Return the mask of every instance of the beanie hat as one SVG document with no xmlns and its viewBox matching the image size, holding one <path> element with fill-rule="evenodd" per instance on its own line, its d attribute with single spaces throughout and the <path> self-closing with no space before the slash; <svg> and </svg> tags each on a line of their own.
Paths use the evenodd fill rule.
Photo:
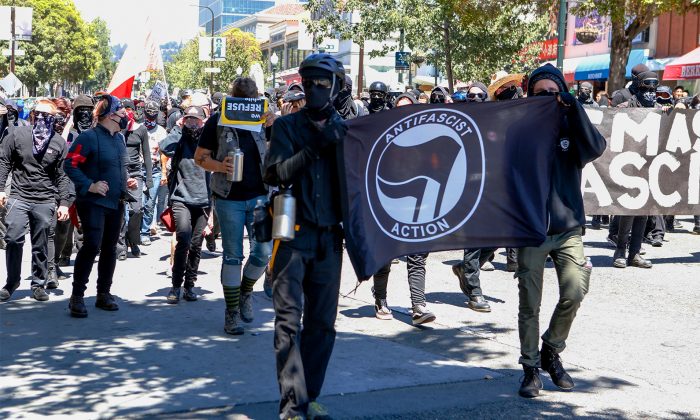
<svg viewBox="0 0 700 420">
<path fill-rule="evenodd" d="M 79 107 L 85 107 L 94 108 L 94 105 L 92 99 L 86 95 L 80 95 L 72 102 L 72 107 L 74 110 Z"/>
<path fill-rule="evenodd" d="M 529 97 L 533 95 L 533 88 L 538 81 L 546 79 L 551 80 L 556 83 L 561 93 L 562 92 L 567 92 L 566 84 L 564 76 L 558 68 L 548 63 L 533 71 L 528 81 L 527 92 Z"/>
</svg>

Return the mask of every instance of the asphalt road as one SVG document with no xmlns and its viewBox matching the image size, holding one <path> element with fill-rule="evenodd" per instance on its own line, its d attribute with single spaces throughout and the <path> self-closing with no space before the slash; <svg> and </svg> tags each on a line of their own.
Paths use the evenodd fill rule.
<svg viewBox="0 0 700 420">
<path fill-rule="evenodd" d="M 336 418 L 421 419 L 586 417 L 591 418 L 700 418 L 700 235 L 689 234 L 693 218 L 683 217 L 683 230 L 669 234 L 662 248 L 645 247 L 655 267 L 649 270 L 611 268 L 612 250 L 605 245 L 605 232 L 589 230 L 585 237 L 586 251 L 594 266 L 590 290 L 581 307 L 562 358 L 577 384 L 574 392 L 557 392 L 547 377 L 542 397 L 528 401 L 517 397 L 520 375 L 517 323 L 517 284 L 511 273 L 505 273 L 505 256 L 500 252 L 494 262 L 498 270 L 482 274 L 482 285 L 493 312 L 480 314 L 467 309 L 450 266 L 462 257 L 459 251 L 432 254 L 428 260 L 426 289 L 429 306 L 437 316 L 436 322 L 420 328 L 411 326 L 405 262 L 393 266 L 389 287 L 389 301 L 396 319 L 383 322 L 373 317 L 370 283 L 364 283 L 353 293 L 356 283 L 349 260 L 345 260 L 337 327 L 338 337 L 321 400 Z M 202 299 L 168 306 L 163 300 L 170 283 L 165 274 L 170 237 L 163 236 L 150 247 L 141 247 L 146 255 L 118 263 L 113 290 L 122 308 L 112 314 L 94 309 L 95 272 L 87 293 L 89 317 L 81 320 L 70 318 L 67 309 L 71 281 L 63 281 L 47 303 L 31 300 L 26 280 L 10 302 L 0 304 L 0 365 L 3 371 L 0 383 L 0 417 L 7 418 L 65 417 L 70 418 L 276 418 L 277 391 L 272 344 L 273 311 L 260 282 L 255 288 L 256 319 L 240 338 L 223 334 L 223 298 L 218 278 L 221 261 L 218 253 L 204 256 L 197 285 Z M 550 264 L 546 272 L 541 324 L 543 331 L 557 299 L 556 275 Z M 25 249 L 23 275 L 29 276 L 29 245 Z"/>
</svg>

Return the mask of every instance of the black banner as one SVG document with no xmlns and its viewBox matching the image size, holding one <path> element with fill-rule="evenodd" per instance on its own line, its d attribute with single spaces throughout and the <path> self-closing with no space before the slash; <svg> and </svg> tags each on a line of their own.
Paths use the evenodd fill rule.
<svg viewBox="0 0 700 420">
<path fill-rule="evenodd" d="M 546 204 L 550 186 L 550 169 L 559 128 L 558 105 L 553 97 L 477 104 L 415 105 L 402 107 L 350 121 L 350 129 L 344 143 L 344 226 L 348 251 L 358 277 L 367 279 L 395 257 L 423 252 L 498 246 L 520 247 L 540 245 L 546 236 Z"/>
<path fill-rule="evenodd" d="M 700 113 L 696 110 L 675 110 L 669 115 L 660 110 L 636 108 L 606 109 L 586 109 L 590 119 L 607 141 L 606 151 L 601 157 L 584 168 L 582 186 L 587 214 L 632 215 L 679 215 L 700 214 Z"/>
</svg>

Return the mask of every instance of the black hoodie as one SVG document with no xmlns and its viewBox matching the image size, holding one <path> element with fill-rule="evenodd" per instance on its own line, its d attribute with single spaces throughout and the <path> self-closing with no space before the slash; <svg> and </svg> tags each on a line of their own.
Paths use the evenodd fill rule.
<svg viewBox="0 0 700 420">
<path fill-rule="evenodd" d="M 552 180 L 548 201 L 548 235 L 560 234 L 579 227 L 585 225 L 585 215 L 581 190 L 582 168 L 602 155 L 606 147 L 606 141 L 590 121 L 582 106 L 577 100 L 573 100 L 567 108 L 561 107 L 561 116 L 560 135 L 557 141 L 552 173 Z M 561 72 L 555 67 L 551 65 L 545 65 L 535 70 L 530 76 L 528 84 L 528 97 L 532 97 L 534 84 L 545 72 L 548 79 L 557 78 L 563 87 L 567 85 Z"/>
</svg>

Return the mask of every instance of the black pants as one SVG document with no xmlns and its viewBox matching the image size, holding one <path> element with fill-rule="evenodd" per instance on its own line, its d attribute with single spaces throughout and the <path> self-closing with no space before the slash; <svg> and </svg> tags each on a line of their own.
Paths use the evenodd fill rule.
<svg viewBox="0 0 700 420">
<path fill-rule="evenodd" d="M 421 254 L 407 255 L 407 260 L 408 282 L 412 305 L 424 305 L 426 301 L 425 292 L 426 261 L 429 253 Z M 373 277 L 374 289 L 374 295 L 375 299 L 386 299 L 389 275 L 391 270 L 391 264 L 383 266 Z"/>
<path fill-rule="evenodd" d="M 342 262 L 342 236 L 339 231 L 302 227 L 293 241 L 281 243 L 276 253 L 272 270 L 273 292 L 273 303 L 275 311 L 275 326 L 274 345 L 276 357 L 277 377 L 281 395 L 279 409 L 282 419 L 306 414 L 308 404 L 319 396 L 324 380 L 327 366 L 333 349 L 336 333 L 335 329 Z M 304 324 L 301 328 L 302 310 Z"/>
<path fill-rule="evenodd" d="M 68 239 L 68 235 L 71 225 L 70 220 L 62 221 L 58 221 L 56 212 L 54 212 L 49 230 L 48 239 L 48 272 L 55 272 L 57 267 L 57 261 L 60 257 Z M 72 246 L 72 240 L 71 242 L 71 248 Z"/>
<path fill-rule="evenodd" d="M 59 259 L 67 257 L 69 260 L 72 253 L 73 245 L 73 231 L 74 231 L 72 223 L 70 219 L 65 221 L 57 221 L 55 229 L 55 236 L 54 240 L 55 246 L 54 261 L 57 263 Z"/>
<path fill-rule="evenodd" d="M 460 280 L 460 289 L 468 296 L 477 296 L 482 295 L 482 290 L 480 286 L 480 267 L 493 256 L 497 249 L 498 248 L 476 248 L 474 249 L 466 249 L 464 252 L 462 265 L 464 274 L 464 278 Z"/>
<path fill-rule="evenodd" d="M 5 235 L 6 247 L 7 286 L 10 291 L 16 289 L 20 282 L 23 248 L 27 231 L 29 229 L 32 247 L 32 273 L 34 277 L 33 285 L 45 287 L 48 271 L 48 237 L 50 225 L 55 212 L 55 203 L 31 203 L 20 199 L 10 198 L 6 204 L 7 209 L 5 219 L 7 230 Z"/>
<path fill-rule="evenodd" d="M 640 251 L 644 232 L 647 221 L 647 216 L 616 216 L 618 228 L 617 237 L 617 250 L 623 251 L 627 248 L 628 240 L 629 242 L 629 258 L 636 256 Z"/>
<path fill-rule="evenodd" d="M 136 179 L 138 184 L 137 188 L 128 190 L 129 199 L 126 204 L 126 209 L 128 212 L 128 218 L 126 212 L 121 221 L 121 231 L 119 237 L 118 248 L 119 253 L 126 253 L 127 247 L 140 244 L 140 234 L 143 215 L 143 191 L 144 181 L 141 175 L 131 177 Z"/>
<path fill-rule="evenodd" d="M 650 239 L 658 239 L 663 240 L 666 230 L 666 224 L 663 216 L 659 215 L 654 216 L 648 216 L 644 232 L 644 236 Z"/>
<path fill-rule="evenodd" d="M 83 235 L 83 245 L 78 252 L 75 260 L 72 296 L 83 297 L 95 259 L 99 252 L 97 287 L 97 293 L 108 293 L 111 287 L 117 256 L 116 249 L 120 231 L 120 224 L 116 222 L 123 217 L 124 207 L 121 201 L 117 209 L 110 209 L 90 203 L 82 202 L 76 202 L 76 208 L 80 218 Z"/>
<path fill-rule="evenodd" d="M 201 256 L 201 249 L 203 241 L 203 232 L 207 225 L 209 213 L 208 208 L 189 206 L 181 202 L 173 202 L 172 207 L 176 228 L 176 235 L 177 243 L 175 249 L 172 273 L 172 283 L 173 287 L 181 287 L 184 279 L 185 287 L 192 287 L 196 281 L 198 268 Z"/>
</svg>

